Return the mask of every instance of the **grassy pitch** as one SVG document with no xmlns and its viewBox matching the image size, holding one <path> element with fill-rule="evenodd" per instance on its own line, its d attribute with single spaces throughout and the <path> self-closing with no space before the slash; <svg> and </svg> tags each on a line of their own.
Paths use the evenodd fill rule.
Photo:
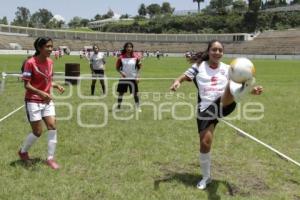
<svg viewBox="0 0 300 200">
<path fill-rule="evenodd" d="M 46 131 L 29 152 L 35 163 L 30 166 L 24 166 L 17 157 L 17 151 L 30 130 L 25 113 L 24 108 L 4 120 L 0 124 L 0 199 L 71 199 L 75 200 L 88 199 L 245 199 L 288 199 L 300 199 L 300 168 L 291 163 L 285 161 L 258 144 L 237 135 L 234 130 L 220 122 L 215 133 L 212 151 L 212 171 L 213 181 L 206 191 L 197 190 L 195 185 L 201 177 L 198 159 L 199 142 L 196 125 L 192 110 L 196 103 L 196 89 L 193 83 L 184 83 L 177 93 L 170 93 L 168 90 L 173 78 L 178 76 L 190 66 L 184 58 L 169 58 L 158 60 L 152 58 L 144 59 L 141 77 L 148 78 L 140 82 L 142 113 L 137 113 L 132 109 L 133 98 L 128 95 L 121 112 L 116 113 L 113 108 L 116 102 L 115 91 L 117 80 L 108 80 L 108 96 L 98 99 L 89 97 L 91 80 L 82 80 L 78 86 L 65 86 L 66 90 L 61 97 L 54 92 L 57 116 L 58 140 L 56 158 L 62 168 L 58 171 L 50 170 L 43 162 L 47 152 Z M 239 106 L 243 108 L 248 102 L 256 103 L 249 106 L 263 105 L 263 113 L 247 113 L 237 110 L 233 113 L 230 122 L 300 162 L 300 137 L 299 133 L 300 105 L 299 91 L 300 83 L 300 62 L 279 60 L 253 60 L 257 71 L 257 83 L 264 86 L 265 93 L 258 97 L 251 96 Z M 0 94 L 1 118 L 24 104 L 24 91 L 22 82 L 14 77 L 6 77 L 4 90 Z M 74 56 L 66 56 L 55 61 L 55 72 L 63 72 L 65 63 L 80 63 L 81 75 L 90 74 L 87 61 Z M 13 72 L 20 71 L 20 66 L 25 56 L 0 56 L 0 71 Z M 107 61 L 106 76 L 111 77 L 119 77 L 114 67 L 115 58 L 110 57 Z M 99 83 L 97 82 L 96 93 L 99 98 L 101 93 Z M 263 116 L 258 120 L 246 120 L 250 117 L 257 118 Z M 229 59 L 223 61 L 229 64 Z M 65 83 L 60 78 L 58 82 Z"/>
</svg>

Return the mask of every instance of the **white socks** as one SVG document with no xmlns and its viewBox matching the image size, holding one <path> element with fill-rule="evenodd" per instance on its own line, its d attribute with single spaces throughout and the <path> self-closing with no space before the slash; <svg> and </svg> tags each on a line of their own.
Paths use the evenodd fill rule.
<svg viewBox="0 0 300 200">
<path fill-rule="evenodd" d="M 210 152 L 208 153 L 201 153 L 200 151 L 200 165 L 203 178 L 204 179 L 209 179 L 211 174 L 210 175 L 211 160 L 210 156 Z"/>
<path fill-rule="evenodd" d="M 36 141 L 39 137 L 36 136 L 32 133 L 30 133 L 25 140 L 21 149 L 21 153 L 23 153 L 28 152 L 28 151 L 30 148 Z"/>
<path fill-rule="evenodd" d="M 230 81 L 229 83 L 230 91 L 233 96 L 235 101 L 237 102 L 241 101 L 242 98 L 245 94 L 250 92 L 250 90 L 254 84 L 255 82 L 255 78 L 251 78 L 253 79 L 250 79 L 244 83 L 237 83 L 231 80 Z"/>
<path fill-rule="evenodd" d="M 53 159 L 54 158 L 55 148 L 56 150 L 57 136 L 57 130 L 49 130 L 48 133 L 48 155 L 47 160 Z"/>
</svg>

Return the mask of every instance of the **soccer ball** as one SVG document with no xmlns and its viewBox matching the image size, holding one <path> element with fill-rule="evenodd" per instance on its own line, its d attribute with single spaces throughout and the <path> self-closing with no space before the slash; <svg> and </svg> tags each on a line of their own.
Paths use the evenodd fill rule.
<svg viewBox="0 0 300 200">
<path fill-rule="evenodd" d="M 231 80 L 238 83 L 243 83 L 251 79 L 255 76 L 255 68 L 253 64 L 249 59 L 242 57 L 234 59 L 230 64 L 229 75 L 230 80 Z"/>
</svg>

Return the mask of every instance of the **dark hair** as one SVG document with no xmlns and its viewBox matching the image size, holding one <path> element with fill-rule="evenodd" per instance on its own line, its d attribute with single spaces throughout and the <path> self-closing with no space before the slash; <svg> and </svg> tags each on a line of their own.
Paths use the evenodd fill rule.
<svg viewBox="0 0 300 200">
<path fill-rule="evenodd" d="M 42 47 L 50 41 L 52 41 L 52 39 L 48 37 L 39 37 L 35 40 L 34 45 L 34 47 L 36 52 L 35 52 L 34 56 L 36 56 L 40 54 L 39 48 L 40 48 Z"/>
<path fill-rule="evenodd" d="M 134 46 L 132 42 L 126 42 L 124 45 L 122 51 L 121 49 L 121 54 L 125 54 L 126 52 L 126 47 L 129 45 L 131 45 L 133 49 Z"/>
<path fill-rule="evenodd" d="M 197 63 L 198 65 L 202 63 L 203 61 L 207 61 L 209 60 L 209 56 L 208 53 L 213 44 L 216 42 L 220 43 L 224 49 L 224 45 L 218 40 L 211 40 L 208 44 L 208 46 L 206 50 L 204 51 L 200 51 L 192 55 L 191 54 L 190 60 L 189 58 L 190 63 Z"/>
<path fill-rule="evenodd" d="M 99 50 L 99 46 L 96 44 L 95 44 L 91 47 L 93 47 L 93 52 L 95 48 L 96 46 Z"/>
</svg>

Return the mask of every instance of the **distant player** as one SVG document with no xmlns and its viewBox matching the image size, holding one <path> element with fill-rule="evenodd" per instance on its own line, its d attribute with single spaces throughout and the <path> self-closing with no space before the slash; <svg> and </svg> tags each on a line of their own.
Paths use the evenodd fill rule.
<svg viewBox="0 0 300 200">
<path fill-rule="evenodd" d="M 158 49 L 156 52 L 156 57 L 159 61 L 161 53 L 160 52 Z"/>
<path fill-rule="evenodd" d="M 57 50 L 54 51 L 54 56 L 56 60 L 59 58 L 59 51 Z"/>
<path fill-rule="evenodd" d="M 92 73 L 92 77 L 95 78 L 100 78 L 100 82 L 102 89 L 104 95 L 106 92 L 105 87 L 104 76 L 105 66 L 106 60 L 105 62 L 105 57 L 104 53 L 100 52 L 99 51 L 99 47 L 96 45 L 94 45 L 93 48 L 93 54 L 90 58 L 90 68 Z M 94 95 L 96 80 L 97 79 L 93 79 L 92 81 L 91 88 L 91 95 Z"/>
<path fill-rule="evenodd" d="M 41 136 L 43 127 L 42 120 L 43 120 L 48 130 L 48 154 L 46 162 L 52 169 L 58 169 L 59 166 L 54 159 L 54 155 L 57 141 L 57 133 L 55 119 L 55 110 L 50 91 L 51 87 L 58 89 L 60 93 L 64 92 L 64 88 L 56 83 L 52 82 L 53 70 L 53 61 L 49 57 L 53 49 L 53 42 L 51 38 L 47 37 L 38 37 L 33 44 L 36 51 L 33 57 L 27 60 L 24 66 L 24 70 L 21 78 L 24 80 L 24 86 L 26 90 L 25 99 L 25 105 L 27 117 L 31 125 L 32 131 L 27 137 L 18 153 L 22 161 L 29 161 L 29 157 L 28 152 L 30 148 L 37 140 Z"/>
<path fill-rule="evenodd" d="M 203 52 L 199 52 L 190 58 L 194 64 L 182 75 L 175 80 L 170 89 L 176 91 L 180 86 L 183 81 L 194 81 L 198 90 L 198 105 L 197 112 L 198 110 L 197 122 L 200 141 L 200 162 L 203 179 L 197 183 L 197 188 L 201 189 L 205 189 L 207 185 L 211 182 L 211 176 L 210 172 L 211 160 L 210 152 L 213 139 L 213 133 L 218 122 L 217 118 L 229 115 L 236 108 L 236 100 L 247 91 L 249 91 L 253 94 L 258 95 L 262 93 L 262 86 L 252 86 L 252 79 L 243 84 L 236 84 L 229 80 L 228 74 L 229 66 L 221 62 L 220 61 L 224 53 L 223 44 L 216 40 L 209 42 L 207 50 Z"/>
<path fill-rule="evenodd" d="M 133 94 L 136 107 L 137 111 L 141 112 L 141 109 L 139 105 L 139 98 L 138 94 L 139 90 L 138 88 L 139 78 L 139 72 L 142 66 L 140 58 L 136 55 L 134 53 L 133 48 L 133 44 L 130 42 L 126 42 L 128 43 L 125 43 L 120 55 L 117 61 L 116 66 L 117 71 L 120 73 L 121 77 L 118 84 L 117 91 L 119 93 L 118 100 L 118 104 L 117 108 L 120 109 L 124 93 L 126 93 L 128 89 Z"/>
</svg>

